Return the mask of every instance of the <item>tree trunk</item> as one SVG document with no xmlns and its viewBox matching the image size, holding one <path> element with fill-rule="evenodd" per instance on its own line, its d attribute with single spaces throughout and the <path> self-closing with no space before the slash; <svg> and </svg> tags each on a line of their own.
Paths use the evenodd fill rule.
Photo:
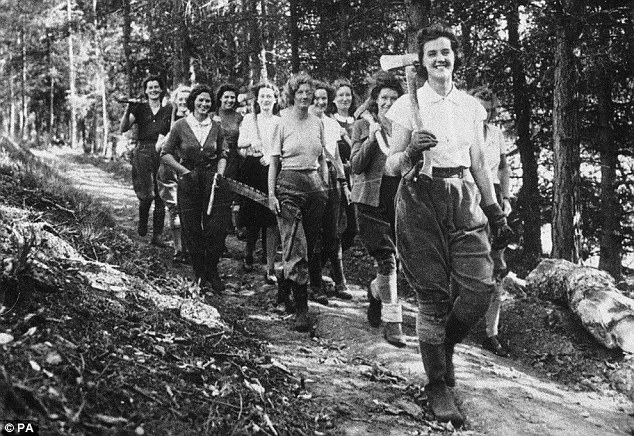
<svg viewBox="0 0 634 436">
<path fill-rule="evenodd" d="M 626 297 L 618 291 L 613 278 L 608 274 L 595 268 L 579 266 L 565 260 L 557 259 L 545 259 L 526 278 L 529 293 L 543 299 L 568 306 L 579 318 L 584 326 L 597 340 L 610 349 L 618 347 L 627 352 L 634 352 L 634 300 Z"/>
<path fill-rule="evenodd" d="M 339 73 L 341 77 L 350 78 L 351 70 L 349 59 L 351 51 L 349 32 L 349 9 L 350 3 L 345 0 L 339 0 L 337 7 L 337 25 L 339 32 L 339 54 L 341 62 L 341 67 Z"/>
<path fill-rule="evenodd" d="M 49 112 L 48 129 L 49 137 L 53 138 L 54 118 L 54 83 L 55 78 L 54 69 L 52 61 L 52 50 L 51 45 L 52 41 L 52 37 L 51 33 L 49 29 L 47 29 L 47 57 L 49 69 L 50 82 L 49 87 Z"/>
<path fill-rule="evenodd" d="M 554 165 L 552 234 L 553 242 L 553 257 L 578 262 L 580 254 L 580 226 L 581 218 L 579 196 L 580 143 L 578 114 L 579 104 L 577 91 L 578 77 L 573 51 L 579 34 L 579 27 L 576 16 L 580 8 L 576 0 L 566 0 L 561 2 L 556 32 L 553 111 L 553 161 Z"/>
<path fill-rule="evenodd" d="M 290 8 L 289 31 L 290 35 L 289 36 L 290 40 L 289 40 L 291 48 L 291 69 L 292 73 L 298 73 L 300 69 L 299 46 L 299 39 L 298 16 L 298 0 L 290 0 L 289 3 Z"/>
<path fill-rule="evenodd" d="M 621 227 L 620 223 L 623 212 L 618 198 L 616 176 L 616 169 L 618 165 L 618 144 L 614 142 L 613 130 L 611 125 L 614 115 L 612 100 L 612 64 L 606 55 L 599 60 L 603 63 L 599 66 L 597 85 L 598 89 L 597 95 L 598 105 L 598 148 L 600 152 L 601 170 L 601 206 L 600 210 L 602 227 L 600 241 L 600 255 L 599 268 L 608 272 L 618 281 L 622 276 L 621 258 L 622 240 Z M 599 47 L 608 47 L 610 40 L 609 28 L 605 27 L 600 30 Z"/>
<path fill-rule="evenodd" d="M 418 31 L 430 24 L 430 12 L 432 4 L 432 0 L 406 0 L 404 1 L 407 25 L 407 30 L 408 51 L 412 53 L 418 53 L 416 38 Z"/>
<path fill-rule="evenodd" d="M 27 133 L 27 127 L 28 112 L 26 100 L 27 99 L 26 92 L 26 45 L 25 38 L 24 29 L 23 27 L 20 33 L 21 49 L 21 99 L 20 122 L 20 136 L 23 140 L 26 139 Z"/>
<path fill-rule="evenodd" d="M 507 15 L 510 52 L 509 60 L 512 78 L 513 105 L 515 118 L 515 126 L 517 137 L 517 145 L 520 155 L 522 166 L 522 187 L 518 200 L 520 214 L 524 225 L 523 250 L 526 257 L 536 259 L 540 257 L 542 252 L 541 239 L 541 216 L 537 157 L 538 151 L 531 139 L 530 125 L 531 121 L 531 103 L 530 94 L 527 89 L 525 68 L 522 56 L 523 50 L 520 42 L 519 29 L 519 4 L 515 2 Z"/>
<path fill-rule="evenodd" d="M 67 14 L 69 35 L 68 36 L 69 66 L 69 75 L 70 73 L 69 81 L 70 85 L 69 94 L 69 101 L 71 109 L 70 131 L 71 141 L 71 148 L 75 149 L 77 146 L 77 116 L 76 101 L 75 78 L 76 76 L 74 62 L 73 34 L 72 25 L 72 0 L 67 0 Z"/>
<path fill-rule="evenodd" d="M 9 134 L 11 139 L 15 141 L 16 137 L 16 117 L 17 117 L 15 88 L 14 83 L 13 58 L 13 54 L 9 46 L 9 82 L 10 104 L 10 117 Z"/>
<path fill-rule="evenodd" d="M 175 88 L 179 84 L 187 83 L 189 72 L 189 64 L 190 54 L 187 48 L 187 43 L 188 33 L 185 13 L 185 5 L 181 2 L 175 2 L 173 8 L 173 15 L 176 27 L 173 36 L 172 42 L 174 50 L 172 56 L 172 81 Z"/>
<path fill-rule="evenodd" d="M 123 47 L 127 79 L 128 95 L 133 96 L 134 89 L 132 72 L 131 47 L 130 45 L 131 41 L 131 15 L 130 0 L 123 0 Z"/>
<path fill-rule="evenodd" d="M 473 50 L 471 38 L 471 26 L 469 22 L 465 20 L 461 24 L 461 40 L 463 55 L 463 65 L 468 66 L 472 65 L 470 61 L 473 55 Z M 468 90 L 473 89 L 475 85 L 476 73 L 476 68 L 465 68 L 465 85 Z"/>
<path fill-rule="evenodd" d="M 250 30 L 249 35 L 249 53 L 250 63 L 249 61 L 250 70 L 249 75 L 251 83 L 258 83 L 260 80 L 261 71 L 262 67 L 260 57 L 262 46 L 262 38 L 261 31 L 258 24 L 260 21 L 258 15 L 258 0 L 248 0 L 249 18 L 249 26 Z"/>
</svg>

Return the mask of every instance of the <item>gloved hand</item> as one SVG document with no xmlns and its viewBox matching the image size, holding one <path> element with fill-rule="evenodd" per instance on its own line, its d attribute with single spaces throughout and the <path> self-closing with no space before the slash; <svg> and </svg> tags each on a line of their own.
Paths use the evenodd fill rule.
<svg viewBox="0 0 634 436">
<path fill-rule="evenodd" d="M 411 140 L 406 149 L 405 153 L 411 163 L 414 164 L 421 160 L 423 152 L 431 148 L 436 146 L 438 142 L 435 136 L 430 132 L 426 130 L 417 130 L 412 133 Z"/>
<path fill-rule="evenodd" d="M 492 237 L 492 249 L 499 250 L 505 248 L 507 246 L 514 234 L 513 230 L 508 225 L 504 212 L 496 202 L 483 208 L 483 212 L 489 221 Z"/>
</svg>

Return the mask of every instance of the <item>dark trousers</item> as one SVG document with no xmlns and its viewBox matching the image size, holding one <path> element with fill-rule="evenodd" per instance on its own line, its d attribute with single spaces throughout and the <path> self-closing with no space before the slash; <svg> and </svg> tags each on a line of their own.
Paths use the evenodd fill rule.
<svg viewBox="0 0 634 436">
<path fill-rule="evenodd" d="M 451 312 L 464 324 L 471 325 L 478 321 L 487 310 L 491 294 L 494 289 L 493 268 L 487 231 L 487 220 L 479 206 L 480 194 L 471 176 L 468 172 L 464 178 L 433 178 L 422 177 L 415 181 L 401 180 L 396 199 L 396 224 L 397 246 L 404 273 L 409 285 L 416 291 L 419 308 L 417 326 L 420 340 L 426 343 L 439 344 L 444 342 L 447 318 Z"/>
<path fill-rule="evenodd" d="M 211 215 L 207 215 L 207 208 L 210 196 L 213 179 L 216 168 L 215 163 L 213 166 L 195 169 L 178 180 L 178 204 L 180 213 L 182 229 L 182 239 L 187 251 L 192 258 L 192 264 L 197 265 L 200 260 L 204 258 L 204 271 L 194 271 L 198 277 L 203 277 L 203 273 L 207 273 L 210 268 L 215 268 L 224 247 L 224 240 L 226 236 L 226 225 L 228 218 L 228 208 L 222 207 L 222 195 L 217 194 L 221 191 L 217 189 Z"/>
<path fill-rule="evenodd" d="M 321 256 L 321 245 L 320 236 L 323 213 L 327 198 L 326 190 L 317 170 L 282 170 L 277 177 L 276 195 L 281 205 L 287 204 L 298 209 L 300 213 L 300 220 L 295 227 L 292 220 L 288 220 L 278 215 L 278 223 L 282 241 L 285 278 L 301 285 L 308 283 L 308 263 L 315 256 Z"/>
<path fill-rule="evenodd" d="M 152 143 L 141 142 L 133 152 L 131 161 L 132 169 L 131 175 L 132 175 L 133 188 L 140 202 L 140 219 L 147 222 L 149 212 L 152 202 L 154 202 L 153 223 L 153 230 L 154 234 L 158 234 L 162 233 L 164 227 L 165 211 L 165 204 L 160 196 L 157 175 L 160 162 L 160 158 Z"/>
<path fill-rule="evenodd" d="M 383 176 L 380 188 L 379 205 L 376 207 L 360 203 L 355 203 L 360 240 L 370 255 L 377 261 L 379 274 L 388 275 L 396 269 L 395 215 L 394 200 L 398 188 L 399 178 Z"/>
</svg>

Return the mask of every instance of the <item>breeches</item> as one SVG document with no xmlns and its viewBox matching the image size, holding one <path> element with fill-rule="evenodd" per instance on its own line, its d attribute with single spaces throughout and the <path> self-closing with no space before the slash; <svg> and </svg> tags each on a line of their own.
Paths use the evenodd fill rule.
<svg viewBox="0 0 634 436">
<path fill-rule="evenodd" d="M 182 236 L 184 244 L 188 252 L 193 255 L 208 252 L 219 256 L 222 252 L 226 233 L 227 207 L 218 207 L 221 200 L 220 196 L 215 195 L 211 214 L 207 216 L 207 208 L 216 167 L 209 168 L 203 168 L 195 169 L 180 179 L 178 183 L 178 200 L 183 234 Z"/>
<path fill-rule="evenodd" d="M 439 178 L 429 179 L 423 176 L 416 181 L 401 180 L 396 199 L 396 233 L 397 247 L 407 282 L 416 292 L 419 306 L 418 327 L 420 337 L 431 344 L 444 340 L 444 328 L 448 314 L 452 311 L 458 319 L 467 324 L 474 324 L 483 316 L 487 309 L 494 288 L 493 269 L 487 230 L 487 220 L 479 206 L 480 200 L 479 190 L 468 173 L 465 178 Z"/>
<path fill-rule="evenodd" d="M 156 200 L 162 203 L 159 195 L 159 191 L 157 181 L 157 176 L 160 160 L 159 154 L 154 148 L 154 144 L 141 143 L 133 152 L 131 161 L 132 169 L 131 173 L 134 191 L 140 201 L 149 201 Z"/>
<path fill-rule="evenodd" d="M 284 269 L 285 277 L 299 284 L 306 284 L 308 280 L 308 260 L 314 256 L 320 256 L 321 252 L 320 236 L 322 219 L 327 197 L 324 185 L 316 170 L 305 171 L 287 170 L 282 170 L 277 177 L 276 195 L 281 205 L 288 205 L 295 208 L 299 211 L 299 218 L 296 224 L 291 220 L 285 219 L 278 214 L 278 220 L 283 250 Z"/>
</svg>

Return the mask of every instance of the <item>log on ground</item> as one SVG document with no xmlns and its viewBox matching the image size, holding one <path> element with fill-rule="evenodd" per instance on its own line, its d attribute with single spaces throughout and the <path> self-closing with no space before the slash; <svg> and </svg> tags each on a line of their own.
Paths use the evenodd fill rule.
<svg viewBox="0 0 634 436">
<path fill-rule="evenodd" d="M 600 342 L 609 349 L 618 347 L 627 352 L 634 353 L 634 300 L 626 297 L 617 289 L 614 279 L 607 273 L 591 267 L 579 266 L 567 261 L 559 259 L 545 259 L 526 278 L 529 293 L 542 299 L 565 305 L 571 309 L 579 318 L 584 327 Z"/>
</svg>

